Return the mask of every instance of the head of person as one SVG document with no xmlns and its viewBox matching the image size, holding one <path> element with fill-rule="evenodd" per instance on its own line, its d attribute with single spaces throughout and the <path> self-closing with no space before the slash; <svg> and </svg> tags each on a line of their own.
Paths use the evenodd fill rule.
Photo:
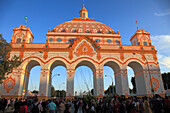
<svg viewBox="0 0 170 113">
<path fill-rule="evenodd" d="M 38 98 L 35 98 L 34 101 L 35 103 L 38 102 Z"/>
</svg>

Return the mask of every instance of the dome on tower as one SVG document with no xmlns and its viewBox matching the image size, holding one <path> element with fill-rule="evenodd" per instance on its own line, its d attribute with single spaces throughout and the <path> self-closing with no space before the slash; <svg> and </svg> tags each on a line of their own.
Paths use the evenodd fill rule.
<svg viewBox="0 0 170 113">
<path fill-rule="evenodd" d="M 79 18 L 74 18 L 73 20 L 65 22 L 61 24 L 60 24 L 54 28 L 51 32 L 55 32 L 60 33 L 64 32 L 67 33 L 93 33 L 97 34 L 95 33 L 108 34 L 116 34 L 116 33 L 113 29 L 106 25 L 100 22 L 95 21 L 93 18 L 88 18 L 88 12 L 85 7 L 83 2 L 83 6 L 82 8 L 79 12 Z"/>
<path fill-rule="evenodd" d="M 65 22 L 55 27 L 52 31 L 53 32 L 60 32 L 73 33 L 77 32 L 78 33 L 96 33 L 111 34 L 115 34 L 115 31 L 113 29 L 106 25 L 102 23 L 98 22 L 94 20 L 85 20 L 73 19 L 75 20 Z"/>
</svg>

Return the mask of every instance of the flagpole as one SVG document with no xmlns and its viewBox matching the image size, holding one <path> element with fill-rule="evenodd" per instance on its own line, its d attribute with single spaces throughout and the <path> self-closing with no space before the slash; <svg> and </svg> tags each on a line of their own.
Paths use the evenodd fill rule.
<svg viewBox="0 0 170 113">
<path fill-rule="evenodd" d="M 137 19 L 136 22 L 137 30 L 138 30 Z"/>
<path fill-rule="evenodd" d="M 27 23 L 27 16 L 24 17 L 25 21 L 25 26 Z"/>
<path fill-rule="evenodd" d="M 25 25 L 27 24 L 27 20 L 26 18 Z"/>
</svg>

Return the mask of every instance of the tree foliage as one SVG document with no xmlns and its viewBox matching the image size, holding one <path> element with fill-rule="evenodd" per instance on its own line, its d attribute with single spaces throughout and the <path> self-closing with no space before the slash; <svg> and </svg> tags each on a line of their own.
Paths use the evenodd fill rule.
<svg viewBox="0 0 170 113">
<path fill-rule="evenodd" d="M 0 84 L 2 84 L 4 79 L 6 78 L 5 74 L 7 74 L 7 75 L 11 73 L 12 73 L 13 68 L 17 68 L 21 63 L 21 59 L 15 55 L 14 56 L 10 58 L 9 55 L 10 50 L 11 52 L 11 45 L 8 43 L 7 42 L 2 36 L 1 34 L 0 37 Z"/>
<path fill-rule="evenodd" d="M 55 95 L 55 90 L 54 86 L 51 86 L 51 97 L 54 97 Z"/>
<path fill-rule="evenodd" d="M 35 90 L 30 93 L 33 93 L 38 94 L 40 92 L 36 90 Z"/>
<path fill-rule="evenodd" d="M 115 86 L 110 85 L 106 91 L 103 93 L 107 94 L 111 95 L 109 94 L 115 94 Z"/>
<path fill-rule="evenodd" d="M 170 89 L 170 72 L 166 73 L 162 73 L 162 75 L 161 73 L 162 77 L 165 90 Z"/>
<path fill-rule="evenodd" d="M 136 93 L 136 88 L 135 77 L 132 77 L 131 80 L 133 87 L 132 91 L 135 95 Z"/>
</svg>

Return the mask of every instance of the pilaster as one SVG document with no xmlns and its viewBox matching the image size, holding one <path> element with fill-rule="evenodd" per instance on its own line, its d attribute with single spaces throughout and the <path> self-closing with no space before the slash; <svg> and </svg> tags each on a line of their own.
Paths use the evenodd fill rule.
<svg viewBox="0 0 170 113">
<path fill-rule="evenodd" d="M 74 78 L 75 70 L 73 69 L 67 69 L 67 89 L 66 93 L 67 99 L 69 97 L 73 97 L 74 95 Z"/>
<path fill-rule="evenodd" d="M 40 82 L 39 92 L 39 96 L 44 97 L 50 97 L 51 95 L 51 75 L 52 75 L 51 71 L 45 68 L 46 69 L 41 69 Z"/>
<path fill-rule="evenodd" d="M 115 72 L 115 80 L 116 88 L 116 92 L 118 95 L 122 95 L 129 96 L 130 95 L 129 90 L 128 80 L 127 75 L 127 69 L 120 69 L 119 71 Z"/>
<path fill-rule="evenodd" d="M 104 87 L 103 74 L 103 69 L 98 69 L 94 72 L 93 72 L 94 86 L 94 96 L 101 97 L 105 96 L 104 95 Z"/>
</svg>

